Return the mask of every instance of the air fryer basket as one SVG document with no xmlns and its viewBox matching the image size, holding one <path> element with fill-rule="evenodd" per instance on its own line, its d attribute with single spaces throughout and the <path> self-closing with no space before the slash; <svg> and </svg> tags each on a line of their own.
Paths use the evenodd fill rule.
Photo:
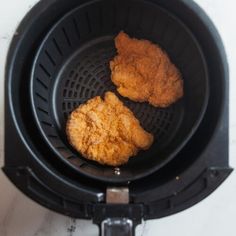
<svg viewBox="0 0 236 236">
<path fill-rule="evenodd" d="M 42 135 L 55 154 L 55 158 L 59 158 L 64 161 L 73 169 L 87 176 L 107 182 L 125 182 L 140 178 L 152 173 L 174 158 L 191 137 L 200 123 L 206 109 L 208 98 L 208 74 L 204 57 L 198 42 L 187 27 L 178 19 L 157 5 L 147 1 L 136 0 L 124 1 L 115 1 L 99 0 L 86 3 L 68 13 L 53 26 L 43 41 L 35 57 L 31 78 L 31 101 L 36 121 Z M 110 75 L 109 62 L 116 54 L 114 43 L 114 38 L 122 29 L 133 37 L 148 39 L 160 45 L 169 55 L 171 59 L 181 71 L 184 81 L 184 98 L 166 109 L 155 108 L 145 103 L 139 103 L 133 102 L 120 96 L 120 98 L 134 113 L 146 130 L 153 133 L 156 141 L 148 151 L 142 152 L 130 160 L 128 164 L 120 167 L 118 171 L 113 168 L 100 165 L 82 158 L 79 153 L 75 152 L 67 141 L 65 133 L 65 125 L 67 117 L 74 108 L 95 96 L 102 95 L 107 91 L 117 91 L 111 80 Z"/>
</svg>

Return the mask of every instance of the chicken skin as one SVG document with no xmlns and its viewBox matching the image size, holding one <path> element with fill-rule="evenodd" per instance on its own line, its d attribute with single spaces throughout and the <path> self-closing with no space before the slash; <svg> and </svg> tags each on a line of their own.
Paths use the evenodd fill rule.
<svg viewBox="0 0 236 236">
<path fill-rule="evenodd" d="M 98 162 L 98 163 L 113 166 L 117 166 L 127 163 L 130 156 L 135 156 L 141 149 L 146 150 L 153 144 L 153 136 L 142 128 L 132 112 L 126 107 L 122 103 L 115 94 L 111 92 L 107 92 L 104 97 L 104 99 L 98 96 L 91 99 L 86 103 L 81 105 L 72 112 L 67 122 L 66 131 L 70 144 L 86 158 Z"/>
<path fill-rule="evenodd" d="M 178 100 L 183 96 L 183 81 L 180 72 L 170 60 L 168 56 L 159 46 L 154 44 L 147 40 L 140 40 L 133 38 L 131 38 L 125 33 L 121 31 L 115 39 L 115 44 L 118 54 L 110 63 L 111 75 L 112 82 L 117 86 L 117 91 L 123 96 L 138 102 L 148 102 L 156 107 L 167 107 Z"/>
</svg>

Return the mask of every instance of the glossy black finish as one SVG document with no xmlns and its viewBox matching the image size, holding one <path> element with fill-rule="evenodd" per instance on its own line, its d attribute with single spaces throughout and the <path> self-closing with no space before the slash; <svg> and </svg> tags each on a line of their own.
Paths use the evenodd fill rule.
<svg viewBox="0 0 236 236">
<path fill-rule="evenodd" d="M 71 168 L 54 154 L 41 134 L 36 124 L 30 102 L 30 89 L 29 85 L 31 74 L 32 64 L 38 49 L 48 32 L 65 14 L 86 1 L 72 0 L 68 1 L 60 0 L 43 0 L 38 3 L 25 18 L 19 27 L 14 37 L 9 51 L 6 69 L 5 94 L 5 165 L 3 170 L 13 183 L 27 195 L 41 204 L 55 211 L 78 218 L 93 218 L 96 211 L 96 206 L 103 206 L 105 191 L 108 184 L 104 182 L 96 181 L 81 174 Z M 187 0 L 177 0 L 174 5 L 172 0 L 154 0 L 150 1 L 169 12 L 183 22 L 191 31 L 201 48 L 206 60 L 209 76 L 209 102 L 203 119 L 195 133 L 182 150 L 178 153 L 174 159 L 158 171 L 142 179 L 129 183 L 131 208 L 132 204 L 139 203 L 143 206 L 141 217 L 148 219 L 157 218 L 172 214 L 185 209 L 200 201 L 211 193 L 225 180 L 232 170 L 229 166 L 228 159 L 228 72 L 227 60 L 221 40 L 215 28 L 209 19 L 204 13 L 194 2 Z M 118 216 L 123 212 L 117 212 Z"/>
</svg>

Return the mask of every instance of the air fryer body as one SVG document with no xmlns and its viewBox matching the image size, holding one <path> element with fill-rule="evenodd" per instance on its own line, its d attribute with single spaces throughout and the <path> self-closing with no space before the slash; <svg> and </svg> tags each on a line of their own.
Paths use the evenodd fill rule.
<svg viewBox="0 0 236 236">
<path fill-rule="evenodd" d="M 124 183 L 106 182 L 105 177 L 101 179 L 92 178 L 76 171 L 60 158 L 55 158 L 55 154 L 39 130 L 31 104 L 30 87 L 32 64 L 40 46 L 45 37 L 55 24 L 64 16 L 74 9 L 90 2 L 108 4 L 112 1 L 43 0 L 38 3 L 27 15 L 21 23 L 14 36 L 9 50 L 6 69 L 5 88 L 5 162 L 3 170 L 12 182 L 28 196 L 46 207 L 58 212 L 78 218 L 93 219 L 94 223 L 99 224 L 107 218 L 123 217 L 132 220 L 135 227 L 142 219 L 153 219 L 170 215 L 185 209 L 199 202 L 213 191 L 225 180 L 232 170 L 229 166 L 228 161 L 228 72 L 227 61 L 221 39 L 211 21 L 199 7 L 194 2 L 186 0 L 179 0 L 174 3 L 170 0 L 163 0 L 137 1 L 158 6 L 165 12 L 170 14 L 183 23 L 191 33 L 199 46 L 205 59 L 209 83 L 209 94 L 203 116 L 194 133 L 170 161 L 157 170 L 153 171 L 142 177 Z M 107 191 L 111 188 L 124 188 L 128 189 L 129 203 L 117 202 L 113 203 L 107 202 Z M 127 1 L 119 1 L 121 7 Z M 131 5 L 137 2 L 133 0 Z M 112 14 L 108 10 L 106 14 Z"/>
</svg>

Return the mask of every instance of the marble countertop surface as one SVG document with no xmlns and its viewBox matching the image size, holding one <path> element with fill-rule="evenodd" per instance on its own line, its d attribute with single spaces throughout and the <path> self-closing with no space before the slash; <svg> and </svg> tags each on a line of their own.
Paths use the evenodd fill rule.
<svg viewBox="0 0 236 236">
<path fill-rule="evenodd" d="M 138 236 L 167 236 L 171 235 L 182 236 L 206 236 L 210 235 L 219 236 L 223 235 L 232 236 L 236 235 L 235 221 L 236 217 L 236 170 L 215 192 L 206 199 L 191 208 L 172 216 L 157 220 L 146 221 L 136 229 Z M 90 236 L 99 234 L 96 226 L 92 225 L 91 221 L 81 220 L 77 220 L 55 213 L 43 207 L 32 201 L 13 186 L 0 170 L 0 236 L 75 236 L 77 235 Z M 232 0 L 196 0 L 204 9 L 209 15 L 219 30 L 225 45 L 228 57 L 230 68 L 230 161 L 231 167 L 236 167 L 236 109 L 232 102 L 236 100 L 236 32 L 235 28 L 236 22 L 236 1 Z M 4 67 L 9 44 L 14 31 L 21 20 L 26 13 L 38 0 L 9 0 L 5 1 L 1 0 L 0 5 L 0 90 L 1 97 L 0 102 L 0 166 L 2 166 L 4 153 L 3 144 L 3 132 L 4 128 L 3 105 L 4 105 L 3 96 Z"/>
</svg>

